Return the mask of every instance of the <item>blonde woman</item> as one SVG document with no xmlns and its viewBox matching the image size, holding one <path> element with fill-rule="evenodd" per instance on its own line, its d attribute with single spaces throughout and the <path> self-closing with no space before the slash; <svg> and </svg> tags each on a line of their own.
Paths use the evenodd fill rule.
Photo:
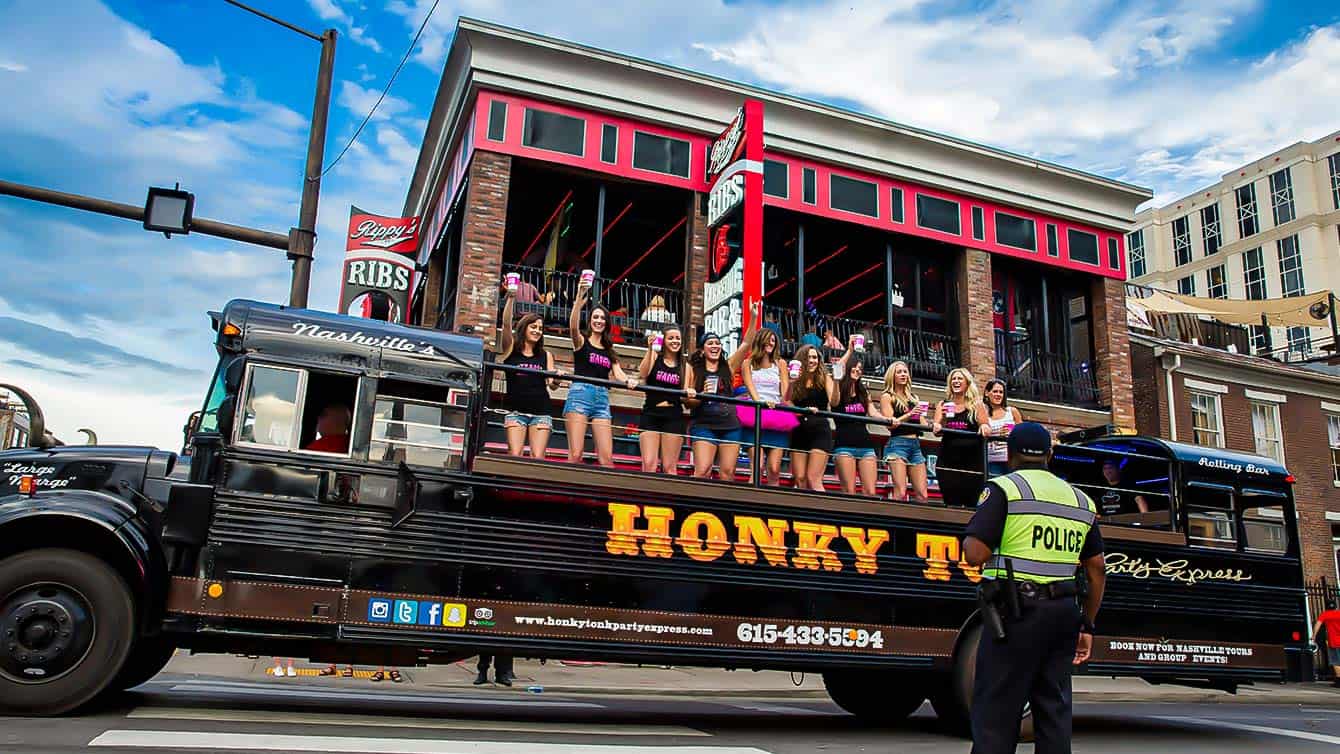
<svg viewBox="0 0 1340 754">
<path fill-rule="evenodd" d="M 885 446 L 885 460 L 889 464 L 893 485 L 893 500 L 906 500 L 910 480 L 913 501 L 924 504 L 928 499 L 928 484 L 926 458 L 923 454 L 917 426 L 924 423 L 929 404 L 920 400 L 912 390 L 910 371 L 905 361 L 895 361 L 886 371 L 880 401 L 880 413 L 890 421 L 890 437 Z"/>
<path fill-rule="evenodd" d="M 979 390 L 970 372 L 966 369 L 960 367 L 952 370 L 947 377 L 944 398 L 936 407 L 932 426 L 935 434 L 939 435 L 945 429 L 975 432 L 989 437 L 990 429 L 985 407 L 982 402 Z"/>
<path fill-rule="evenodd" d="M 783 397 L 789 393 L 789 371 L 782 365 L 778 337 L 774 331 L 765 328 L 757 330 L 751 339 L 749 356 L 740 367 L 742 382 L 751 400 L 761 403 L 772 409 L 783 402 Z M 789 443 L 789 433 L 796 423 L 787 412 L 770 412 L 764 411 L 760 442 L 767 448 L 765 471 L 766 483 L 775 487 L 779 484 L 783 453 Z M 752 410 L 743 437 L 752 435 Z"/>
</svg>

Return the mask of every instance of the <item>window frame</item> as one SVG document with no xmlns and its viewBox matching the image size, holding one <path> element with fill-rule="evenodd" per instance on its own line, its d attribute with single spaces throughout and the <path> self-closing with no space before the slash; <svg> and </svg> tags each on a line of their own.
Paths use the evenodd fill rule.
<svg viewBox="0 0 1340 754">
<path fill-rule="evenodd" d="M 812 167 L 802 167 L 802 203 L 817 207 L 817 170 Z"/>
<path fill-rule="evenodd" d="M 1334 486 L 1340 486 L 1340 453 L 1340 414 L 1324 412 L 1327 419 L 1328 443 L 1331 453 L 1331 462 L 1333 469 L 1333 482 Z"/>
<path fill-rule="evenodd" d="M 1067 228 L 1067 259 L 1074 263 L 1097 267 L 1102 267 L 1102 249 L 1100 240 L 1097 234 L 1073 228 Z M 1092 262 L 1086 259 L 1075 257 L 1075 239 L 1082 236 L 1092 238 L 1094 246 L 1094 257 Z"/>
<path fill-rule="evenodd" d="M 891 213 L 890 218 L 893 223 L 901 224 L 905 224 L 905 193 L 901 187 L 895 186 L 890 186 L 890 195 Z"/>
<path fill-rule="evenodd" d="M 1128 277 L 1133 278 L 1141 277 L 1147 274 L 1146 255 L 1143 234 L 1144 227 L 1127 234 Z M 1137 244 L 1136 239 L 1139 239 Z"/>
<path fill-rule="evenodd" d="M 1202 243 L 1204 255 L 1209 256 L 1216 254 L 1223 247 L 1220 215 L 1217 201 L 1202 208 L 1200 212 L 1200 219 L 1202 227 Z M 1213 212 L 1213 220 L 1206 217 L 1209 212 Z"/>
<path fill-rule="evenodd" d="M 974 205 L 970 207 L 971 221 L 971 232 L 973 240 L 985 241 L 985 213 L 982 207 Z"/>
<path fill-rule="evenodd" d="M 786 200 L 790 200 L 790 187 L 789 174 L 790 166 L 788 163 L 778 160 L 765 159 L 763 160 L 764 170 L 764 188 L 763 195 Z M 783 180 L 785 191 L 781 194 L 777 194 L 771 193 L 766 190 L 767 185 L 766 180 L 767 168 L 769 164 L 780 166 L 782 169 Z"/>
<path fill-rule="evenodd" d="M 1234 188 L 1235 202 L 1239 233 L 1239 237 L 1243 239 L 1253 236 L 1261 231 L 1254 181 L 1249 182 Z M 1246 201 L 1242 200 L 1244 190 L 1247 195 Z M 1251 232 L 1246 231 L 1248 222 L 1251 226 Z"/>
<path fill-rule="evenodd" d="M 573 116 L 540 108 L 528 106 L 524 108 L 521 144 L 525 148 L 585 159 L 587 147 L 587 129 L 588 123 L 586 119 Z M 581 146 L 581 152 L 577 153 L 526 143 L 526 134 L 528 123 L 533 112 L 540 114 L 573 120 L 580 122 L 582 127 Z"/>
<path fill-rule="evenodd" d="M 1235 511 L 1240 529 L 1241 548 L 1243 552 L 1281 557 L 1291 555 L 1294 543 L 1286 522 L 1290 512 L 1287 496 L 1273 491 L 1253 488 L 1244 486 L 1236 495 L 1235 504 Z M 1278 549 L 1252 546 L 1248 526 L 1250 521 L 1278 523 L 1283 539 L 1283 549 Z M 1279 507 L 1279 517 L 1271 515 L 1248 516 L 1248 510 L 1260 510 Z"/>
<path fill-rule="evenodd" d="M 1023 250 L 1036 253 L 1038 249 L 1038 238 L 1037 223 L 1035 219 L 1012 214 L 997 209 L 994 213 L 995 242 L 999 245 Z M 1017 220 L 1027 223 L 1031 230 L 1032 238 L 1032 246 L 1017 245 L 1002 239 L 1000 232 L 1002 216 L 1012 221 Z"/>
<path fill-rule="evenodd" d="M 853 177 L 830 171 L 829 176 L 828 208 L 833 211 L 877 220 L 879 216 L 879 186 L 877 182 Z M 873 213 L 869 213 L 837 206 L 834 202 L 835 193 L 835 182 L 845 181 L 852 184 L 863 184 L 869 187 L 873 204 Z"/>
<path fill-rule="evenodd" d="M 1272 215 L 1275 227 L 1292 221 L 1297 218 L 1296 208 L 1291 175 L 1290 166 L 1286 166 L 1268 176 L 1268 187 L 1271 193 Z M 1275 179 L 1282 175 L 1281 185 L 1277 187 Z M 1281 214 L 1287 214 L 1287 217 L 1282 218 Z"/>
<path fill-rule="evenodd" d="M 1329 169 L 1330 185 L 1333 201 L 1333 209 L 1340 210 L 1340 151 L 1327 157 Z"/>
<path fill-rule="evenodd" d="M 489 108 L 488 119 L 486 127 L 486 140 L 497 143 L 504 143 L 506 140 L 506 130 L 509 107 L 507 102 L 503 100 L 495 99 L 490 102 Z M 501 135 L 497 138 L 493 137 L 494 130 L 495 114 L 498 110 L 501 105 L 501 115 L 498 121 L 501 128 Z"/>
<path fill-rule="evenodd" d="M 1186 513 L 1186 525 L 1185 530 L 1188 547 L 1196 547 L 1208 550 L 1236 550 L 1240 548 L 1239 516 L 1237 511 L 1238 493 L 1232 486 L 1196 480 L 1192 480 L 1186 484 L 1187 489 L 1194 488 L 1227 495 L 1229 499 L 1227 508 L 1214 507 L 1195 504 L 1188 500 L 1185 505 Z M 1232 539 L 1210 539 L 1193 536 L 1191 520 L 1195 511 L 1212 511 L 1225 513 L 1228 519 L 1228 528 Z M 1205 542 L 1216 542 L 1224 544 L 1205 544 Z"/>
<path fill-rule="evenodd" d="M 633 128 L 632 151 L 630 157 L 630 167 L 634 170 L 655 175 L 661 175 L 685 179 L 689 179 L 692 175 L 692 142 L 687 140 L 655 133 Z M 643 136 L 683 144 L 686 151 L 686 162 L 684 174 L 666 171 L 662 171 L 637 165 L 638 139 Z"/>
<path fill-rule="evenodd" d="M 1225 448 L 1225 443 L 1221 395 L 1216 392 L 1211 392 L 1194 389 L 1186 389 L 1187 398 L 1191 416 L 1190 426 L 1194 443 L 1208 447 Z M 1213 430 L 1200 428 L 1196 424 L 1197 409 L 1196 404 L 1196 398 L 1203 398 L 1208 400 L 1213 410 L 1209 415 L 1213 416 L 1215 428 Z M 1202 442 L 1200 433 L 1213 433 L 1214 444 Z"/>
<path fill-rule="evenodd" d="M 321 371 L 326 374 L 355 378 L 355 391 L 351 408 L 350 434 L 351 440 L 348 447 L 344 453 L 304 449 L 299 446 L 307 405 L 307 390 L 311 368 L 264 361 L 248 360 L 234 411 L 232 435 L 229 443 L 234 446 L 276 452 L 295 453 L 317 457 L 336 458 L 353 458 L 353 435 L 358 423 L 358 413 L 363 391 L 363 380 L 356 375 L 335 371 Z M 242 424 L 254 370 L 258 367 L 299 373 L 294 422 L 290 438 L 292 448 L 240 440 Z"/>
<path fill-rule="evenodd" d="M 1228 282 L 1226 270 L 1226 265 L 1221 264 L 1206 269 L 1207 289 L 1207 296 L 1211 298 L 1222 299 L 1228 299 Z M 1216 270 L 1219 274 L 1219 280 L 1217 286 L 1214 279 Z M 1218 288 L 1218 294 L 1215 293 Z"/>
<path fill-rule="evenodd" d="M 1306 295 L 1306 283 L 1301 256 L 1301 250 L 1297 234 L 1276 239 L 1277 258 L 1279 267 L 1281 287 L 1281 296 L 1286 298 Z M 1293 289 L 1288 283 L 1290 275 L 1296 276 L 1297 288 Z M 1286 270 L 1286 245 L 1290 249 L 1287 255 L 1288 266 Z"/>
<path fill-rule="evenodd" d="M 1196 296 L 1195 275 L 1191 274 L 1177 279 L 1176 283 L 1178 288 L 1178 293 L 1182 295 Z"/>
<path fill-rule="evenodd" d="M 1271 458 L 1284 465 L 1284 441 L 1282 432 L 1281 417 L 1278 403 L 1267 401 L 1252 400 L 1249 401 L 1255 452 L 1259 455 Z M 1269 431 L 1273 431 L 1274 437 L 1262 437 L 1257 433 L 1256 420 L 1259 408 L 1262 415 L 1271 420 L 1265 428 Z M 1264 440 L 1266 444 L 1273 443 L 1278 452 L 1278 456 L 1262 450 Z"/>
<path fill-rule="evenodd" d="M 615 124 L 605 123 L 601 127 L 601 148 L 600 161 L 605 164 L 618 164 L 618 159 L 619 127 Z M 605 159 L 606 136 L 612 132 L 613 134 L 613 154 L 612 159 Z"/>
<path fill-rule="evenodd" d="M 1171 224 L 1173 245 L 1174 265 L 1178 267 L 1189 264 L 1193 259 L 1189 227 L 1189 215 L 1184 215 L 1174 219 Z M 1179 231 L 1179 222 L 1181 226 Z"/>
<path fill-rule="evenodd" d="M 956 200 L 947 199 L 917 191 L 914 196 L 914 207 L 916 215 L 916 223 L 917 227 L 952 236 L 962 237 L 962 203 Z M 955 224 L 956 230 L 952 232 L 923 223 L 921 198 L 951 204 L 955 207 Z"/>
<path fill-rule="evenodd" d="M 444 451 L 446 455 L 459 455 L 459 465 L 454 469 L 445 465 L 441 467 L 410 463 L 408 460 L 404 461 L 409 467 L 446 471 L 461 470 L 464 466 L 468 426 L 457 428 L 400 420 L 385 419 L 381 421 L 388 426 L 392 425 L 425 427 L 439 430 L 445 434 L 459 436 L 461 441 L 459 449 L 451 447 L 399 439 L 377 438 L 376 429 L 378 421 L 376 403 L 381 400 L 435 407 L 459 412 L 467 425 L 470 418 L 468 406 L 458 406 L 451 400 L 455 389 L 449 389 L 446 400 L 438 402 L 381 392 L 379 379 L 373 398 L 373 411 L 369 423 L 368 445 L 370 462 L 380 464 L 387 463 L 381 460 L 372 460 L 373 446 L 379 444 L 427 449 L 437 451 Z"/>
</svg>

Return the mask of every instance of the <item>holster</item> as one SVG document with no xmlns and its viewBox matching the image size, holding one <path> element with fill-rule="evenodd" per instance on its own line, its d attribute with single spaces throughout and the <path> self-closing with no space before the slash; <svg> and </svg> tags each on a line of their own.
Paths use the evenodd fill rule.
<svg viewBox="0 0 1340 754">
<path fill-rule="evenodd" d="M 1000 583 L 995 580 L 984 579 L 978 585 L 978 602 L 985 629 L 999 641 L 1007 640 L 1007 633 L 1000 607 L 1001 598 L 1003 590 Z"/>
</svg>

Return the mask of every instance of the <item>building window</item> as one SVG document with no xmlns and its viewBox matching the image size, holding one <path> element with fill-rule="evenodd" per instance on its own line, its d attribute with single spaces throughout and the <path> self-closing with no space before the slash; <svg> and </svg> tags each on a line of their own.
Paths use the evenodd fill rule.
<svg viewBox="0 0 1340 754">
<path fill-rule="evenodd" d="M 579 118 L 535 109 L 527 108 L 525 112 L 522 142 L 524 146 L 582 157 L 585 153 L 585 121 Z"/>
<path fill-rule="evenodd" d="M 1127 238 L 1128 242 L 1129 276 L 1134 279 L 1146 275 L 1146 261 L 1143 237 L 1143 228 L 1129 234 Z M 999 218 L 998 220 L 998 233 L 999 231 Z"/>
<path fill-rule="evenodd" d="M 1207 269 L 1207 293 L 1210 298 L 1224 299 L 1228 298 L 1228 288 L 1224 265 L 1221 265 Z"/>
<path fill-rule="evenodd" d="M 957 202 L 947 200 L 922 194 L 916 194 L 917 223 L 921 227 L 931 229 L 954 235 L 961 235 L 960 207 Z"/>
<path fill-rule="evenodd" d="M 1259 232 L 1254 184 L 1250 183 L 1237 188 L 1235 192 L 1240 238 L 1247 238 Z"/>
<path fill-rule="evenodd" d="M 1192 418 L 1194 444 L 1220 448 L 1224 447 L 1221 414 L 1220 396 L 1216 394 L 1188 391 Z"/>
<path fill-rule="evenodd" d="M 1207 256 L 1217 253 L 1222 245 L 1222 240 L 1218 204 L 1214 203 L 1200 210 L 1204 253 Z"/>
<path fill-rule="evenodd" d="M 816 194 L 817 190 L 817 184 L 816 171 L 812 168 L 803 168 L 803 202 L 809 204 L 817 204 Z"/>
<path fill-rule="evenodd" d="M 1301 326 L 1292 326 L 1287 329 L 1286 336 L 1289 352 L 1296 355 L 1300 358 L 1307 358 L 1312 351 L 1309 328 Z"/>
<path fill-rule="evenodd" d="M 1191 243 L 1189 229 L 1189 216 L 1184 216 L 1173 220 L 1172 225 L 1175 265 L 1179 266 L 1187 264 L 1192 261 Z"/>
<path fill-rule="evenodd" d="M 984 219 L 984 212 L 981 207 L 973 206 L 971 210 L 972 230 L 973 238 L 977 240 L 985 240 Z"/>
<path fill-rule="evenodd" d="M 789 196 L 789 169 L 786 163 L 770 160 L 764 160 L 764 183 L 763 188 L 764 194 L 785 199 Z"/>
<path fill-rule="evenodd" d="M 1001 212 L 995 212 L 995 224 L 996 240 L 999 244 L 1036 252 L 1036 229 L 1035 222 L 1031 219 L 1019 217 Z"/>
<path fill-rule="evenodd" d="M 1281 292 L 1284 297 L 1298 296 L 1305 294 L 1305 286 L 1297 235 L 1278 239 L 1277 248 L 1281 280 Z"/>
<path fill-rule="evenodd" d="M 507 109 L 507 102 L 494 100 L 490 104 L 488 122 L 487 139 L 492 141 L 499 142 L 505 141 L 505 132 Z"/>
<path fill-rule="evenodd" d="M 1328 157 L 1330 181 L 1334 208 L 1340 211 L 1340 153 L 1336 153 Z"/>
<path fill-rule="evenodd" d="M 1284 458 L 1280 423 L 1279 406 L 1274 403 L 1251 402 L 1252 427 L 1255 440 L 1255 449 L 1258 454 L 1275 459 L 1279 463 L 1284 464 Z"/>
<path fill-rule="evenodd" d="M 1179 294 L 1195 296 L 1195 278 L 1193 274 L 1185 277 L 1178 279 L 1177 284 Z"/>
<path fill-rule="evenodd" d="M 602 129 L 601 161 L 612 164 L 617 162 L 617 153 L 618 127 L 613 124 L 603 124 Z"/>
<path fill-rule="evenodd" d="M 872 217 L 878 217 L 877 195 L 878 187 L 875 183 L 851 178 L 830 172 L 830 191 L 829 202 L 831 208 Z"/>
<path fill-rule="evenodd" d="M 1262 251 L 1260 247 L 1245 251 L 1241 255 L 1246 299 L 1252 300 L 1263 300 L 1267 298 L 1266 278 Z"/>
<path fill-rule="evenodd" d="M 892 187 L 890 192 L 891 202 L 891 218 L 893 222 L 900 223 L 904 223 L 904 194 L 902 189 L 897 187 Z"/>
<path fill-rule="evenodd" d="M 1334 415 L 1327 415 L 1328 433 L 1328 441 L 1332 463 L 1333 471 L 1333 479 L 1336 483 L 1340 483 L 1340 416 Z"/>
<path fill-rule="evenodd" d="M 1047 254 L 1052 257 L 1059 257 L 1059 249 L 1057 229 L 1055 225 L 1050 223 L 1046 225 L 1047 248 Z"/>
<path fill-rule="evenodd" d="M 1070 260 L 1092 265 L 1099 266 L 1099 249 L 1097 235 L 1069 228 L 1067 232 L 1069 249 L 1069 256 Z"/>
<path fill-rule="evenodd" d="M 1108 267 L 1112 269 L 1119 269 L 1120 265 L 1120 258 L 1118 240 L 1114 237 L 1107 238 L 1108 254 Z"/>
<path fill-rule="evenodd" d="M 684 140 L 668 138 L 658 135 L 638 131 L 634 133 L 633 158 L 633 168 L 686 178 L 690 175 L 690 143 Z"/>
<path fill-rule="evenodd" d="M 1290 169 L 1287 167 L 1270 175 L 1269 180 L 1274 224 L 1278 226 L 1291 221 L 1296 218 Z"/>
</svg>

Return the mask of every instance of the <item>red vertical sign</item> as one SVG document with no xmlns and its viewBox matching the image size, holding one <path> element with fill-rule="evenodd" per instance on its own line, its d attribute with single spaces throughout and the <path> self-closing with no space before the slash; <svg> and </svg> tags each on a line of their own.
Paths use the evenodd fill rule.
<svg viewBox="0 0 1340 754">
<path fill-rule="evenodd" d="M 719 336 L 727 353 L 737 348 L 743 332 L 749 328 L 752 306 L 763 298 L 762 240 L 763 236 L 763 104 L 749 99 L 737 112 L 730 124 L 712 145 L 708 157 L 707 175 L 710 183 L 708 208 L 709 248 L 708 276 L 704 286 L 704 329 Z"/>
</svg>

